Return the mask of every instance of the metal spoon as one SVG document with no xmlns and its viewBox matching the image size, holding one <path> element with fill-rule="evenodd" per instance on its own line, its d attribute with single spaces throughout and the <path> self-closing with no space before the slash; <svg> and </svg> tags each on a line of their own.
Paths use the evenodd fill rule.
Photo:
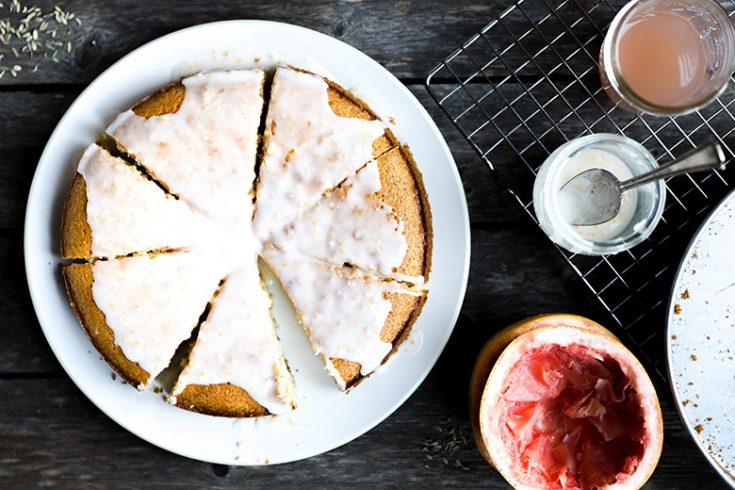
<svg viewBox="0 0 735 490">
<path fill-rule="evenodd" d="M 616 176 L 607 170 L 596 168 L 587 170 L 575 176 L 562 186 L 559 193 L 567 193 L 566 197 L 577 204 L 567 211 L 569 215 L 564 217 L 571 223 L 580 226 L 590 226 L 604 223 L 614 218 L 620 211 L 623 193 L 634 188 L 660 179 L 677 175 L 715 169 L 724 169 L 725 155 L 720 143 L 710 142 L 703 146 L 695 149 L 678 159 L 664 164 L 653 170 L 625 181 L 620 182 Z"/>
</svg>

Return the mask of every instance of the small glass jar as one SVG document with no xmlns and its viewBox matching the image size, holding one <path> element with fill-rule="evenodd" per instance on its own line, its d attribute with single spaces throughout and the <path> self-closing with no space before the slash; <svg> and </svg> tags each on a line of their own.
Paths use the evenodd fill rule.
<svg viewBox="0 0 735 490">
<path fill-rule="evenodd" d="M 614 254 L 628 249 L 638 244 L 650 236 L 661 217 L 664 209 L 666 192 L 663 179 L 624 192 L 621 208 L 617 216 L 606 223 L 590 226 L 573 225 L 566 220 L 563 207 L 571 204 L 559 198 L 561 188 L 572 178 L 589 168 L 602 168 L 611 172 L 621 181 L 651 170 L 659 166 L 654 158 L 640 143 L 620 135 L 599 133 L 578 138 L 562 145 L 547 158 L 539 170 L 534 184 L 533 199 L 534 209 L 540 226 L 552 241 L 571 252 L 587 255 L 599 255 Z"/>
<path fill-rule="evenodd" d="M 628 111 L 661 116 L 684 115 L 706 106 L 724 91 L 735 68 L 735 29 L 726 11 L 715 0 L 633 0 L 624 6 L 613 20 L 608 30 L 601 49 L 599 62 L 602 85 L 609 97 L 621 108 Z M 683 76 L 690 76 L 697 81 L 681 93 L 671 93 L 669 102 L 654 102 L 635 92 L 625 77 L 621 57 L 627 56 L 628 51 L 641 51 L 620 45 L 627 30 L 638 23 L 647 21 L 657 15 L 661 23 L 638 32 L 637 42 L 649 45 L 653 43 L 664 43 L 668 52 L 678 54 L 677 64 Z M 640 84 L 642 79 L 648 84 L 655 83 L 657 77 L 665 76 L 667 80 L 679 79 L 649 64 L 644 66 L 637 66 L 629 76 L 635 76 Z M 691 27 L 677 34 L 671 23 L 672 17 L 686 23 Z M 687 32 L 701 43 L 701 50 L 686 52 L 692 40 L 682 34 Z M 656 94 L 667 94 L 667 88 L 657 87 Z M 702 70 L 693 73 L 692 62 Z"/>
</svg>

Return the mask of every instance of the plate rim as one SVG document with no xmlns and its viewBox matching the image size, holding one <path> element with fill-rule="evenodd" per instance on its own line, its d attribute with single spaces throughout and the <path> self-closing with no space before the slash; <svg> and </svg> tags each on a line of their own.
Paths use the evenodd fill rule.
<svg viewBox="0 0 735 490">
<path fill-rule="evenodd" d="M 735 189 L 731 189 L 707 215 L 692 236 L 680 261 L 675 274 L 667 304 L 666 325 L 665 332 L 667 372 L 669 384 L 677 414 L 692 439 L 700 451 L 726 484 L 735 489 L 735 473 L 731 473 L 725 470 L 721 465 L 707 449 L 701 439 L 695 434 L 695 430 L 690 421 L 682 409 L 682 401 L 678 391 L 676 379 L 672 370 L 672 361 L 671 338 L 672 332 L 673 310 L 677 300 L 677 292 L 679 283 L 682 279 L 684 270 L 692 257 L 692 251 L 698 244 L 701 237 L 726 205 L 735 199 Z"/>
<path fill-rule="evenodd" d="M 345 42 L 313 29 L 289 23 L 252 19 L 232 19 L 203 23 L 176 30 L 142 44 L 121 57 L 96 76 L 80 93 L 65 111 L 49 136 L 36 166 L 26 202 L 23 230 L 23 249 L 25 274 L 32 305 L 44 338 L 67 376 L 94 406 L 108 418 L 135 436 L 159 448 L 190 459 L 211 463 L 244 466 L 259 466 L 265 463 L 252 464 L 202 457 L 177 448 L 175 444 L 168 441 L 153 440 L 141 429 L 110 415 L 97 401 L 80 380 L 71 374 L 63 357 L 59 355 L 58 348 L 51 339 L 39 313 L 42 308 L 43 299 L 38 296 L 39 285 L 35 284 L 29 257 L 31 218 L 31 202 L 38 200 L 39 186 L 39 171 L 44 161 L 48 160 L 52 141 L 59 137 L 60 129 L 78 104 L 97 85 L 104 82 L 105 76 L 118 65 L 159 43 L 172 37 L 190 35 L 198 30 L 215 28 L 226 25 L 241 25 L 245 28 L 255 25 L 294 31 L 301 35 L 317 37 L 348 49 L 374 68 L 401 91 L 406 100 L 426 123 L 443 152 L 458 191 L 464 244 L 462 267 L 457 302 L 451 315 L 451 322 L 445 330 L 444 337 L 437 343 L 440 347 L 425 366 L 422 373 L 396 402 L 372 422 L 339 438 L 313 454 L 269 464 L 269 466 L 307 459 L 333 450 L 365 434 L 389 417 L 413 395 L 433 369 L 451 337 L 459 317 L 465 298 L 469 276 L 471 253 L 471 231 L 466 194 L 454 157 L 444 137 L 428 111 L 398 78 L 367 54 Z"/>
</svg>

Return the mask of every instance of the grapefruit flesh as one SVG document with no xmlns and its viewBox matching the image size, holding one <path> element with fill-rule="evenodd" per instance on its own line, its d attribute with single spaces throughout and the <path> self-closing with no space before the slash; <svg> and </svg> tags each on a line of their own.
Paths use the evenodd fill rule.
<svg viewBox="0 0 735 490">
<path fill-rule="evenodd" d="M 506 378 L 497 407 L 500 412 L 500 438 L 509 454 L 521 468 L 529 483 L 540 488 L 556 489 L 601 488 L 623 482 L 635 472 L 645 453 L 644 413 L 639 394 L 616 360 L 584 345 L 574 344 L 563 346 L 548 344 L 530 350 L 513 365 Z"/>
</svg>

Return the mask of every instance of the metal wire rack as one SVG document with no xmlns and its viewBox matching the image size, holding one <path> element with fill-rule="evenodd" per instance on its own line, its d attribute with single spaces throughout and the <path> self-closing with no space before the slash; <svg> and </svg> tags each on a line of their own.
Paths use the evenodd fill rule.
<svg viewBox="0 0 735 490">
<path fill-rule="evenodd" d="M 510 192 L 536 223 L 532 205 L 532 186 L 537 169 L 549 154 L 564 142 L 586 134 L 608 132 L 623 134 L 639 141 L 661 161 L 672 159 L 713 138 L 724 146 L 729 163 L 735 156 L 728 142 L 735 131 L 735 91 L 731 86 L 718 100 L 699 112 L 674 118 L 640 116 L 616 108 L 601 87 L 598 74 L 598 54 L 607 28 L 624 1 L 606 0 L 519 0 L 451 54 L 431 72 L 426 81 L 428 91 L 489 167 L 499 184 Z M 573 254 L 557 247 L 561 254 L 612 317 L 649 367 L 666 380 L 664 325 L 668 300 L 677 266 L 691 237 L 708 212 L 729 190 L 729 182 L 735 179 L 728 164 L 728 170 L 675 178 L 667 182 L 667 204 L 661 222 L 649 239 L 627 252 L 609 256 L 591 257 Z M 735 12 L 732 2 L 723 5 L 731 18 Z"/>
</svg>

